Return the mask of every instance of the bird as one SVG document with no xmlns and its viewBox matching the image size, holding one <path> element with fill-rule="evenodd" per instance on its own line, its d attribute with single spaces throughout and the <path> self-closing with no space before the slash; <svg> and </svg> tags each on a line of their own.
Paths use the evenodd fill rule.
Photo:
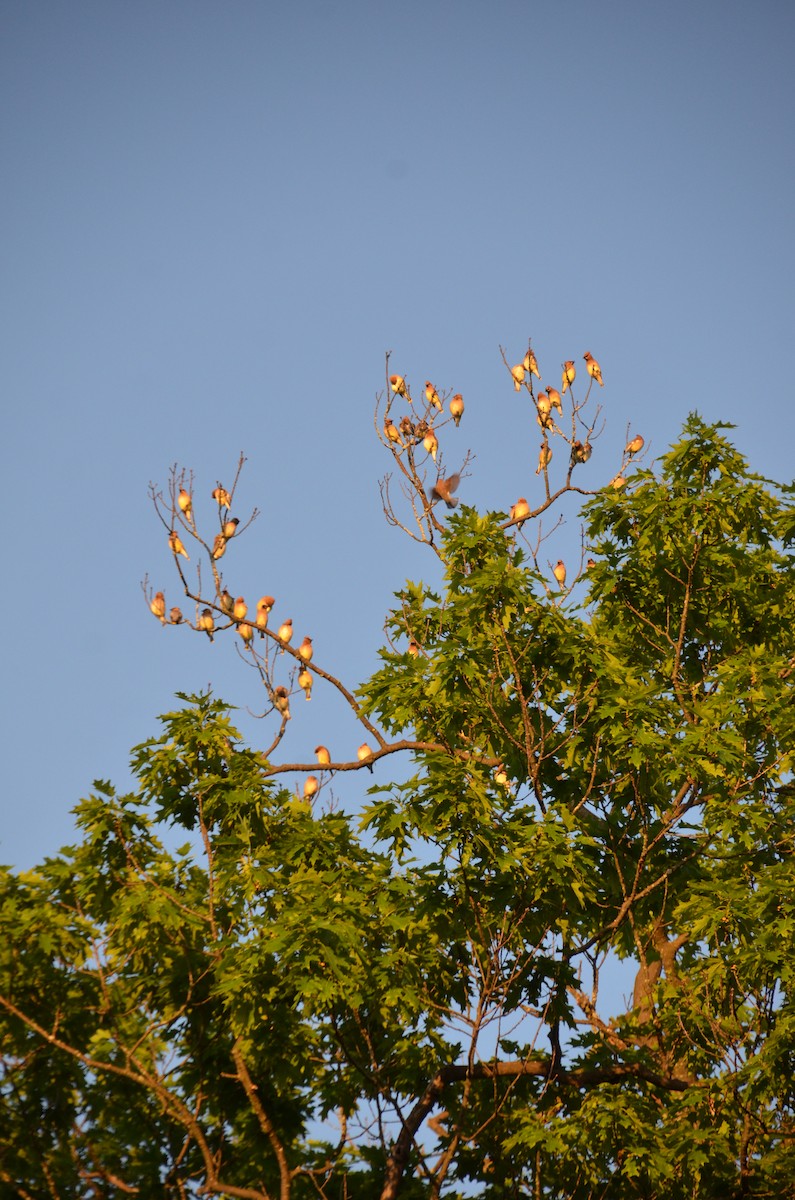
<svg viewBox="0 0 795 1200">
<path fill-rule="evenodd" d="M 560 392 L 556 389 L 548 385 L 545 390 L 549 399 L 551 407 L 557 409 L 558 413 L 562 416 L 562 401 Z"/>
<path fill-rule="evenodd" d="M 610 482 L 608 486 L 612 487 L 614 490 L 618 490 L 622 488 L 626 483 L 626 479 L 619 472 Z"/>
<path fill-rule="evenodd" d="M 219 605 L 223 613 L 228 616 L 232 615 L 234 607 L 234 600 L 226 587 L 219 596 Z"/>
<path fill-rule="evenodd" d="M 453 508 L 458 504 L 458 499 L 451 494 L 458 488 L 460 480 L 460 474 L 454 474 L 447 478 L 439 478 L 433 486 L 431 490 L 431 494 L 430 498 L 432 503 L 440 499 L 444 501 L 449 510 Z"/>
<path fill-rule="evenodd" d="M 289 643 L 293 633 L 293 626 L 292 619 L 286 619 L 280 626 L 278 630 L 277 636 L 285 644 Z"/>
<path fill-rule="evenodd" d="M 426 381 L 425 386 L 425 394 L 428 404 L 441 412 L 443 409 L 443 405 L 436 389 L 430 381 Z"/>
<path fill-rule="evenodd" d="M 565 394 L 567 390 L 574 380 L 576 375 L 576 372 L 573 360 L 566 360 L 564 364 L 562 375 L 562 393 Z"/>
<path fill-rule="evenodd" d="M 303 786 L 303 796 L 304 800 L 310 800 L 315 796 L 319 789 L 319 781 L 317 777 L 313 775 L 306 776 Z"/>
<path fill-rule="evenodd" d="M 412 657 L 418 657 L 420 652 L 419 644 L 417 642 L 414 638 L 410 638 L 408 646 L 407 651 Z"/>
<path fill-rule="evenodd" d="M 537 414 L 537 422 L 543 428 L 549 428 L 553 423 L 551 415 L 551 402 L 548 396 L 542 393 L 536 398 Z"/>
<path fill-rule="evenodd" d="M 180 488 L 178 498 L 178 504 L 187 521 L 192 521 L 192 499 L 189 492 L 184 488 Z"/>
<path fill-rule="evenodd" d="M 248 647 L 252 641 L 254 633 L 252 625 L 249 622 L 241 621 L 238 626 L 238 632 L 246 645 Z"/>
<path fill-rule="evenodd" d="M 372 759 L 373 752 L 367 743 L 363 743 L 358 749 L 357 754 L 357 758 L 360 763 L 365 763 L 368 767 L 371 774 L 373 771 L 372 763 L 367 761 Z"/>
<path fill-rule="evenodd" d="M 166 624 L 165 615 L 165 599 L 163 591 L 158 591 L 150 602 L 149 606 L 151 611 L 161 622 L 164 626 Z"/>
<path fill-rule="evenodd" d="M 186 551 L 184 546 L 178 534 L 172 529 L 169 534 L 168 544 L 174 555 L 181 555 L 189 560 L 189 556 Z"/>
<path fill-rule="evenodd" d="M 213 560 L 218 560 L 224 555 L 226 548 L 226 539 L 222 533 L 215 536 L 212 553 Z"/>
<path fill-rule="evenodd" d="M 219 506 L 228 508 L 231 507 L 231 498 L 229 493 L 220 485 L 212 491 L 212 498 L 216 500 Z"/>
<path fill-rule="evenodd" d="M 235 620 L 242 621 L 248 612 L 246 603 L 243 597 L 238 597 L 234 602 L 232 614 Z"/>
<path fill-rule="evenodd" d="M 169 618 L 171 623 L 175 625 L 182 623 L 184 619 L 181 611 L 179 607 L 173 606 L 170 611 Z"/>
<path fill-rule="evenodd" d="M 586 562 L 586 570 L 590 570 L 596 566 L 596 560 L 591 557 L 589 557 Z"/>
<path fill-rule="evenodd" d="M 232 518 L 225 521 L 222 532 L 225 539 L 230 539 L 235 535 L 237 527 L 239 523 L 239 518 Z"/>
<path fill-rule="evenodd" d="M 537 468 L 535 473 L 538 475 L 546 468 L 551 460 L 552 454 L 552 450 L 548 443 L 544 442 L 541 445 L 539 455 Z"/>
<path fill-rule="evenodd" d="M 449 403 L 449 411 L 454 420 L 456 427 L 458 427 L 464 411 L 464 402 L 461 394 L 454 394 Z"/>
<path fill-rule="evenodd" d="M 391 418 L 386 417 L 384 421 L 384 433 L 388 440 L 396 444 L 400 444 L 401 440 L 398 430 Z"/>
<path fill-rule="evenodd" d="M 640 452 L 646 442 L 641 435 L 637 435 L 628 442 L 625 448 L 625 453 L 631 457 Z"/>
<path fill-rule="evenodd" d="M 561 589 L 565 587 L 566 577 L 566 567 L 564 561 L 559 559 L 553 569 L 553 574 Z"/>
<path fill-rule="evenodd" d="M 274 690 L 272 699 L 274 706 L 282 716 L 284 720 L 290 720 L 291 716 L 289 706 L 289 694 L 287 688 L 281 685 Z"/>
<path fill-rule="evenodd" d="M 597 381 L 600 386 L 604 386 L 601 374 L 601 369 L 599 364 L 593 357 L 590 352 L 586 352 L 583 357 L 586 362 L 588 374 Z"/>
<path fill-rule="evenodd" d="M 536 357 L 532 350 L 529 347 L 523 362 L 523 367 L 526 372 L 531 375 L 535 375 L 540 380 L 541 378 Z"/>
<path fill-rule="evenodd" d="M 312 639 L 306 635 L 298 649 L 298 654 L 302 661 L 308 664 L 311 660 L 313 653 Z"/>
<path fill-rule="evenodd" d="M 275 598 L 270 596 L 263 596 L 258 602 L 255 622 L 256 626 L 260 631 L 260 638 L 264 638 L 264 631 L 267 626 L 269 614 L 275 602 Z"/>
<path fill-rule="evenodd" d="M 329 764 L 331 760 L 329 750 L 323 745 L 319 745 L 315 748 L 315 752 L 319 765 L 324 766 Z"/>
<path fill-rule="evenodd" d="M 311 694 L 313 682 L 313 677 L 310 671 L 304 666 L 299 673 L 298 678 L 298 684 L 304 691 L 307 701 L 311 700 Z"/>
<path fill-rule="evenodd" d="M 211 642 L 213 641 L 214 620 L 212 612 L 210 608 L 204 608 L 197 622 L 197 629 L 206 632 Z"/>
<path fill-rule="evenodd" d="M 524 382 L 525 374 L 525 369 L 523 364 L 517 364 L 510 368 L 514 383 L 514 387 L 517 392 L 520 391 Z"/>
<path fill-rule="evenodd" d="M 425 433 L 423 441 L 423 445 L 425 449 L 431 456 L 435 463 L 438 449 L 438 440 L 432 428 Z"/>
<path fill-rule="evenodd" d="M 399 428 L 402 435 L 407 438 L 414 437 L 415 429 L 414 425 L 408 416 L 404 416 L 401 420 Z"/>
<path fill-rule="evenodd" d="M 399 395 L 409 398 L 407 389 L 404 377 L 397 375 L 391 375 L 389 381 L 393 391 Z"/>
<path fill-rule="evenodd" d="M 516 521 L 520 527 L 530 515 L 530 509 L 526 498 L 520 497 L 510 510 L 510 517 L 511 521 Z"/>
<path fill-rule="evenodd" d="M 494 779 L 498 786 L 505 788 L 508 787 L 509 780 L 503 764 L 499 764 L 495 769 L 494 774 Z"/>
</svg>

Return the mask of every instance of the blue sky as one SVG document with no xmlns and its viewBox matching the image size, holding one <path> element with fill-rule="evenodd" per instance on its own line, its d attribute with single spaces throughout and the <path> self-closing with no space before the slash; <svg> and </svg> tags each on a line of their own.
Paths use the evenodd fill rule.
<svg viewBox="0 0 795 1200">
<path fill-rule="evenodd" d="M 606 431 L 587 469 L 592 487 L 614 475 L 629 423 L 659 454 L 675 439 L 689 410 L 738 425 L 734 438 L 759 472 L 792 480 L 793 170 L 795 11 L 788 3 L 470 3 L 60 3 L 5 5 L 1 28 L 2 193 L 3 467 L 7 504 L 3 718 L 5 776 L 0 859 L 25 868 L 72 838 L 71 806 L 101 777 L 127 788 L 129 748 L 157 732 L 156 715 L 174 706 L 174 692 L 212 687 L 236 705 L 246 735 L 262 743 L 267 732 L 245 712 L 261 703 L 260 691 L 227 640 L 162 629 L 146 610 L 139 584 L 146 571 L 172 604 L 180 600 L 164 537 L 146 496 L 150 479 L 164 485 L 172 462 L 194 469 L 198 511 L 213 516 L 210 492 L 246 452 L 239 511 L 258 506 L 263 514 L 226 560 L 230 588 L 251 598 L 270 591 L 300 632 L 313 635 L 317 660 L 356 685 L 373 668 L 392 594 L 405 579 L 433 576 L 432 558 L 384 523 L 376 484 L 389 462 L 373 431 L 373 406 L 384 379 L 384 356 L 418 388 L 426 378 L 464 395 L 467 408 L 449 463 L 470 447 L 477 456 L 462 497 L 482 508 L 507 508 L 520 495 L 534 497 L 538 431 L 506 378 L 497 347 L 518 359 L 531 336 L 546 380 L 555 382 L 561 362 L 591 349 L 603 366 Z M 316 688 L 311 706 L 295 701 L 287 757 L 304 758 L 319 740 L 353 750 L 361 738 L 335 701 Z M 549 543 L 550 559 L 576 553 L 580 529 L 572 519 Z M 341 803 L 354 805 L 366 785 L 350 775 L 337 785 Z"/>
</svg>

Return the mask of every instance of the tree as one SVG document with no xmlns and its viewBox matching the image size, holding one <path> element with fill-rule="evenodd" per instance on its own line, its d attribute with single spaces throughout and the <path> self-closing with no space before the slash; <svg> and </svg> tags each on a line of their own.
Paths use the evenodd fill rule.
<svg viewBox="0 0 795 1200">
<path fill-rule="evenodd" d="M 394 374 L 375 417 L 410 506 L 399 511 L 388 479 L 381 488 L 386 514 L 439 558 L 439 590 L 409 582 L 397 597 L 379 670 L 356 692 L 334 677 L 269 617 L 269 597 L 245 613 L 223 584 L 242 528 L 228 516 L 235 496 L 217 485 L 218 534 L 204 539 L 193 512 L 193 479 L 174 470 L 168 496 L 152 491 L 194 620 L 145 591 L 158 619 L 213 637 L 236 636 L 270 700 L 266 750 L 244 746 L 227 705 L 204 693 L 163 718 L 163 734 L 133 751 L 139 790 L 121 797 L 105 782 L 76 809 L 81 840 L 31 873 L 2 872 L 0 1003 L 2 1051 L 0 1197 L 86 1196 L 373 1197 L 792 1197 L 795 1193 L 795 858 L 795 704 L 794 491 L 755 476 L 723 431 L 694 414 L 656 471 L 634 465 L 643 439 L 631 439 L 612 483 L 590 494 L 577 487 L 578 466 L 589 457 L 600 417 L 586 418 L 595 371 L 583 396 L 566 386 L 567 425 L 557 390 L 537 391 L 531 350 L 510 373 L 533 407 L 541 430 L 538 503 L 489 514 L 456 502 L 459 472 L 432 472 L 443 426 L 462 419 L 458 396 L 446 418 L 430 383 L 422 401 Z M 322 681 L 356 712 L 365 739 L 357 756 L 316 763 L 279 761 L 293 694 Z M 562 562 L 550 574 L 541 562 L 536 520 L 569 492 L 582 493 L 587 561 L 567 584 Z M 323 803 L 324 785 L 388 757 L 394 781 L 374 787 L 359 825 Z M 616 957 L 636 961 L 633 1004 L 619 1016 L 606 1013 L 599 981 Z M 182 541 L 203 552 L 213 581 L 206 595 L 184 567 Z M 171 826 L 185 831 L 185 846 L 168 851 L 161 836 Z M 565 462 L 554 487 L 549 449 Z"/>
</svg>

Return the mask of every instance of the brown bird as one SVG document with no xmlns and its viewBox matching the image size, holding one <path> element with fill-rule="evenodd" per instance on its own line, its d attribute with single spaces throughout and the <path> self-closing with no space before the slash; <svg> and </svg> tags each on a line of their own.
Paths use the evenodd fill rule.
<svg viewBox="0 0 795 1200">
<path fill-rule="evenodd" d="M 641 435 L 637 435 L 628 442 L 625 448 L 625 453 L 631 457 L 640 452 L 646 442 Z"/>
<path fill-rule="evenodd" d="M 234 602 L 232 614 L 235 620 L 242 621 L 248 612 L 246 603 L 243 597 L 238 597 Z"/>
<path fill-rule="evenodd" d="M 404 377 L 397 375 L 391 375 L 389 381 L 393 391 L 397 394 L 408 398 L 408 392 Z"/>
<path fill-rule="evenodd" d="M 423 445 L 425 449 L 431 456 L 435 463 L 438 449 L 438 440 L 432 428 L 425 433 L 423 441 Z"/>
<path fill-rule="evenodd" d="M 523 523 L 530 515 L 530 509 L 526 498 L 520 497 L 510 510 L 510 519 L 517 522 L 520 528 Z"/>
<path fill-rule="evenodd" d="M 439 412 L 443 411 L 443 405 L 436 389 L 430 381 L 426 381 L 425 386 L 425 394 L 427 402 Z"/>
<path fill-rule="evenodd" d="M 396 444 L 401 444 L 400 436 L 397 428 L 391 418 L 386 417 L 384 421 L 384 433 L 388 440 Z"/>
<path fill-rule="evenodd" d="M 494 775 L 494 780 L 497 785 L 504 788 L 507 788 L 509 784 L 508 776 L 503 765 L 501 764 L 495 768 Z"/>
<path fill-rule="evenodd" d="M 206 632 L 211 642 L 213 641 L 214 621 L 213 615 L 210 608 L 204 608 L 201 613 L 197 621 L 197 629 Z"/>
<path fill-rule="evenodd" d="M 237 527 L 239 524 L 239 518 L 231 518 L 225 522 L 222 530 L 224 538 L 231 539 L 235 534 Z"/>
<path fill-rule="evenodd" d="M 313 653 L 312 639 L 306 635 L 298 649 L 298 654 L 304 663 L 308 663 L 311 661 Z"/>
<path fill-rule="evenodd" d="M 231 505 L 231 499 L 230 495 L 220 484 L 212 493 L 212 498 L 216 500 L 219 506 L 229 508 Z"/>
<path fill-rule="evenodd" d="M 552 454 L 552 448 L 545 442 L 541 444 L 537 468 L 535 473 L 538 475 L 546 468 L 551 460 Z"/>
<path fill-rule="evenodd" d="M 281 625 L 278 630 L 277 636 L 283 643 L 287 644 L 291 640 L 293 632 L 293 626 L 292 619 L 286 619 Z"/>
<path fill-rule="evenodd" d="M 263 609 L 269 614 L 276 602 L 274 596 L 263 596 L 257 601 L 257 610 Z"/>
<path fill-rule="evenodd" d="M 462 394 L 454 394 L 449 403 L 449 411 L 454 420 L 456 427 L 458 427 L 464 411 L 464 404 Z"/>
<path fill-rule="evenodd" d="M 254 631 L 252 625 L 245 621 L 241 621 L 238 626 L 238 631 L 246 646 L 250 646 L 252 640 L 254 635 Z"/>
<path fill-rule="evenodd" d="M 586 569 L 589 570 L 596 566 L 596 560 L 591 557 L 589 557 L 586 562 Z"/>
<path fill-rule="evenodd" d="M 576 439 L 572 444 L 571 459 L 573 463 L 586 463 L 590 457 L 592 452 L 592 448 L 589 442 L 583 443 Z"/>
<path fill-rule="evenodd" d="M 298 676 L 298 684 L 304 691 L 307 701 L 311 700 L 311 694 L 313 683 L 313 677 L 311 673 L 306 667 L 303 666 Z"/>
<path fill-rule="evenodd" d="M 189 557 L 179 536 L 173 528 L 169 534 L 168 544 L 174 555 L 181 555 L 189 560 Z"/>
<path fill-rule="evenodd" d="M 574 380 L 576 375 L 576 371 L 573 360 L 567 360 L 564 364 L 562 375 L 562 393 L 565 394 L 567 390 Z"/>
<path fill-rule="evenodd" d="M 213 560 L 218 560 L 224 555 L 226 548 L 226 539 L 223 534 L 217 534 L 214 540 L 212 555 Z"/>
<path fill-rule="evenodd" d="M 234 599 L 225 587 L 219 598 L 219 606 L 224 614 L 228 616 L 232 615 L 234 607 Z"/>
<path fill-rule="evenodd" d="M 277 686 L 273 693 L 273 705 L 282 716 L 284 720 L 290 720 L 291 716 L 289 706 L 289 696 L 288 689 L 283 686 Z"/>
<path fill-rule="evenodd" d="M 413 657 L 418 657 L 420 653 L 419 645 L 415 639 L 411 638 L 408 644 L 407 652 Z"/>
<path fill-rule="evenodd" d="M 431 504 L 438 500 L 443 500 L 449 510 L 453 508 L 458 504 L 458 499 L 451 494 L 458 488 L 460 480 L 460 474 L 454 474 L 447 478 L 439 478 L 432 487 L 430 496 Z"/>
<path fill-rule="evenodd" d="M 163 591 L 158 591 L 150 602 L 149 606 L 151 611 L 161 622 L 164 626 L 166 624 L 165 615 L 165 599 Z"/>
<path fill-rule="evenodd" d="M 175 606 L 171 608 L 169 616 L 170 620 L 170 623 L 176 625 L 182 623 L 184 619 L 181 611 L 179 607 Z"/>
<path fill-rule="evenodd" d="M 543 428 L 548 428 L 553 425 L 553 420 L 551 416 L 551 402 L 549 398 L 546 394 L 542 393 L 536 398 L 537 414 L 537 422 Z"/>
<path fill-rule="evenodd" d="M 304 800 L 310 800 L 315 796 L 319 789 L 319 781 L 316 776 L 310 775 L 305 778 L 303 789 L 303 796 Z"/>
<path fill-rule="evenodd" d="M 318 763 L 322 766 L 326 766 L 331 762 L 329 749 L 322 745 L 318 745 L 314 751 L 316 755 Z"/>
<path fill-rule="evenodd" d="M 188 522 L 192 520 L 192 499 L 190 493 L 184 488 L 180 488 L 178 499 L 178 506 Z"/>
<path fill-rule="evenodd" d="M 523 364 L 517 364 L 511 368 L 511 372 L 514 383 L 514 387 L 517 392 L 520 391 L 523 385 L 525 376 L 525 369 Z"/>
<path fill-rule="evenodd" d="M 601 374 L 601 369 L 599 364 L 593 357 L 590 352 L 586 352 L 583 357 L 586 362 L 588 374 L 597 381 L 600 386 L 604 386 Z"/>
<path fill-rule="evenodd" d="M 275 602 L 275 598 L 268 596 L 263 596 L 258 602 L 255 622 L 256 626 L 260 631 L 260 637 L 264 639 L 264 631 L 267 626 L 269 614 Z"/>
<path fill-rule="evenodd" d="M 608 486 L 609 486 L 616 490 L 620 489 L 626 484 L 626 480 L 621 474 L 617 474 L 610 482 Z"/>
<path fill-rule="evenodd" d="M 553 569 L 553 574 L 561 589 L 565 587 L 566 577 L 566 567 L 564 561 L 559 559 Z"/>
<path fill-rule="evenodd" d="M 558 413 L 562 416 L 562 403 L 561 394 L 554 388 L 548 385 L 545 389 L 550 401 L 551 407 L 557 409 Z"/>
<path fill-rule="evenodd" d="M 415 429 L 414 425 L 408 416 L 404 416 L 401 420 L 399 428 L 402 435 L 406 438 L 412 438 L 414 435 Z"/>
<path fill-rule="evenodd" d="M 372 763 L 367 760 L 372 760 L 373 752 L 367 743 L 363 743 L 358 749 L 357 754 L 358 761 L 367 765 L 371 774 L 373 771 Z"/>
<path fill-rule="evenodd" d="M 534 375 L 540 380 L 541 378 L 536 357 L 532 349 L 528 349 L 523 362 L 523 369 L 529 374 Z"/>
</svg>

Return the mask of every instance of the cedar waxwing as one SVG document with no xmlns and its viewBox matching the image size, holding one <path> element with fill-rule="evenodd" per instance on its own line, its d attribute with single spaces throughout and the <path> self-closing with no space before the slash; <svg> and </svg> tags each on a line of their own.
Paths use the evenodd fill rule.
<svg viewBox="0 0 795 1200">
<path fill-rule="evenodd" d="M 241 621 L 238 626 L 238 631 L 246 646 L 249 647 L 253 638 L 254 634 L 253 628 L 251 624 L 245 621 Z"/>
<path fill-rule="evenodd" d="M 308 775 L 305 780 L 303 787 L 303 796 L 304 800 L 310 800 L 315 796 L 319 789 L 319 781 L 317 777 L 313 775 Z"/>
<path fill-rule="evenodd" d="M 526 372 L 531 375 L 535 375 L 540 380 L 541 378 L 536 357 L 532 349 L 528 349 L 523 362 L 523 367 Z"/>
<path fill-rule="evenodd" d="M 645 443 L 644 439 L 641 435 L 637 435 L 628 442 L 625 448 L 625 453 L 631 457 L 640 452 Z"/>
<path fill-rule="evenodd" d="M 562 403 L 561 394 L 554 388 L 548 385 L 545 390 L 549 398 L 551 407 L 557 409 L 558 413 L 562 416 Z"/>
<path fill-rule="evenodd" d="M 510 510 L 510 519 L 519 523 L 519 528 L 530 515 L 530 509 L 526 498 L 520 497 Z"/>
<path fill-rule="evenodd" d="M 169 534 L 168 544 L 174 555 L 181 555 L 189 560 L 189 557 L 179 536 L 173 528 Z"/>
<path fill-rule="evenodd" d="M 424 436 L 423 443 L 424 448 L 431 456 L 435 463 L 438 449 L 438 440 L 433 430 L 434 429 L 428 429 Z"/>
<path fill-rule="evenodd" d="M 179 607 L 175 606 L 171 608 L 169 616 L 170 622 L 175 625 L 182 623 L 184 618 L 182 613 Z"/>
<path fill-rule="evenodd" d="M 272 699 L 274 706 L 282 716 L 284 720 L 290 720 L 291 716 L 289 708 L 289 694 L 287 688 L 283 686 L 278 686 L 274 691 Z"/>
<path fill-rule="evenodd" d="M 315 752 L 318 763 L 322 766 L 326 766 L 331 762 L 329 750 L 324 745 L 319 745 L 315 748 Z"/>
<path fill-rule="evenodd" d="M 562 589 L 565 587 L 566 577 L 566 567 L 564 561 L 559 559 L 553 569 L 553 574 L 556 580 Z"/>
<path fill-rule="evenodd" d="M 553 423 L 551 415 L 551 402 L 548 396 L 542 393 L 536 398 L 537 412 L 537 421 L 540 426 L 545 429 L 551 427 Z"/>
<path fill-rule="evenodd" d="M 298 655 L 304 663 L 309 663 L 311 660 L 313 652 L 312 639 L 306 635 L 298 649 Z"/>
<path fill-rule="evenodd" d="M 358 761 L 367 765 L 371 775 L 373 771 L 372 763 L 367 761 L 373 758 L 372 757 L 373 753 L 370 747 L 364 742 L 359 748 L 357 752 L 357 757 Z"/>
<path fill-rule="evenodd" d="M 443 409 L 443 405 L 436 389 L 430 381 L 426 381 L 425 386 L 425 394 L 428 404 L 435 408 L 436 410 L 441 412 Z"/>
<path fill-rule="evenodd" d="M 257 601 L 257 610 L 264 610 L 269 614 L 276 602 L 274 596 L 263 596 Z"/>
<path fill-rule="evenodd" d="M 217 534 L 214 540 L 212 555 L 213 560 L 218 560 L 224 555 L 226 548 L 226 539 L 223 534 Z"/>
<path fill-rule="evenodd" d="M 520 391 L 523 385 L 525 376 L 525 367 L 521 364 L 517 364 L 511 368 L 511 373 L 513 378 L 515 390 Z"/>
<path fill-rule="evenodd" d="M 565 394 L 568 388 L 573 382 L 576 376 L 576 372 L 573 360 L 566 360 L 564 364 L 562 375 L 562 393 Z"/>
<path fill-rule="evenodd" d="M 448 509 L 454 508 L 458 504 L 458 499 L 451 494 L 458 488 L 460 480 L 460 474 L 455 474 L 447 478 L 439 478 L 433 486 L 431 490 L 430 498 L 432 503 L 440 499 L 444 501 Z"/>
<path fill-rule="evenodd" d="M 228 616 L 232 615 L 234 607 L 234 599 L 225 587 L 219 598 L 219 605 L 223 613 Z"/>
<path fill-rule="evenodd" d="M 540 449 L 537 468 L 535 473 L 538 475 L 548 466 L 552 456 L 552 448 L 546 443 L 542 443 Z"/>
<path fill-rule="evenodd" d="M 411 638 L 409 642 L 407 652 L 413 657 L 419 656 L 420 650 L 419 646 L 417 642 L 414 638 Z"/>
<path fill-rule="evenodd" d="M 583 463 L 587 462 L 591 455 L 592 451 L 591 443 L 587 442 L 584 444 L 576 439 L 572 444 L 571 459 L 573 463 Z"/>
<path fill-rule="evenodd" d="M 405 438 L 409 438 L 413 437 L 415 430 L 413 423 L 408 416 L 404 416 L 401 420 L 399 428 L 401 433 Z"/>
<path fill-rule="evenodd" d="M 293 626 L 292 619 L 286 619 L 281 625 L 278 630 L 277 636 L 284 644 L 289 643 L 293 633 Z"/>
<path fill-rule="evenodd" d="M 449 403 L 449 411 L 454 420 L 456 427 L 458 427 L 464 411 L 464 402 L 461 394 L 454 394 Z"/>
<path fill-rule="evenodd" d="M 399 433 L 391 418 L 386 417 L 384 423 L 384 433 L 388 440 L 396 444 L 400 444 L 401 441 Z"/>
<path fill-rule="evenodd" d="M 224 538 L 229 539 L 234 536 L 239 522 L 239 518 L 231 518 L 225 522 L 222 530 Z"/>
<path fill-rule="evenodd" d="M 161 622 L 164 626 L 166 624 L 165 615 L 165 599 L 163 591 L 158 591 L 154 596 L 149 605 L 151 611 Z"/>
<path fill-rule="evenodd" d="M 243 597 L 238 597 L 234 602 L 232 613 L 235 620 L 242 621 L 245 617 L 247 613 L 247 606 Z"/>
<path fill-rule="evenodd" d="M 184 488 L 180 488 L 178 499 L 178 506 L 188 522 L 192 521 L 192 499 L 190 493 Z"/>
<path fill-rule="evenodd" d="M 313 682 L 313 676 L 306 667 L 303 666 L 298 676 L 298 685 L 304 690 L 307 702 L 311 699 L 311 694 Z"/>
<path fill-rule="evenodd" d="M 600 386 L 604 386 L 601 374 L 601 369 L 599 364 L 592 356 L 590 352 L 586 352 L 583 357 L 586 362 L 588 374 L 597 381 Z"/>
<path fill-rule="evenodd" d="M 589 556 L 586 563 L 586 570 L 590 570 L 596 566 L 596 560 Z"/>
<path fill-rule="evenodd" d="M 504 765 L 500 764 L 495 768 L 494 775 L 494 780 L 497 785 L 504 788 L 508 788 L 509 784 L 508 776 L 505 770 Z"/>
<path fill-rule="evenodd" d="M 616 490 L 620 489 L 626 484 L 626 479 L 620 474 L 618 474 L 610 481 L 609 486 Z"/>
<path fill-rule="evenodd" d="M 204 608 L 197 622 L 197 628 L 201 631 L 206 632 L 211 642 L 213 641 L 214 620 L 212 612 L 210 608 Z"/>
<path fill-rule="evenodd" d="M 406 397 L 408 400 L 408 391 L 406 386 L 404 377 L 397 375 L 391 375 L 389 381 L 393 391 L 397 394 Z"/>
<path fill-rule="evenodd" d="M 275 602 L 275 598 L 271 596 L 263 596 L 258 602 L 255 624 L 260 631 L 260 638 L 264 638 L 264 631 L 267 626 L 269 614 Z"/>
<path fill-rule="evenodd" d="M 212 498 L 216 500 L 219 506 L 228 508 L 231 507 L 231 498 L 228 492 L 220 485 L 212 491 Z"/>
</svg>

